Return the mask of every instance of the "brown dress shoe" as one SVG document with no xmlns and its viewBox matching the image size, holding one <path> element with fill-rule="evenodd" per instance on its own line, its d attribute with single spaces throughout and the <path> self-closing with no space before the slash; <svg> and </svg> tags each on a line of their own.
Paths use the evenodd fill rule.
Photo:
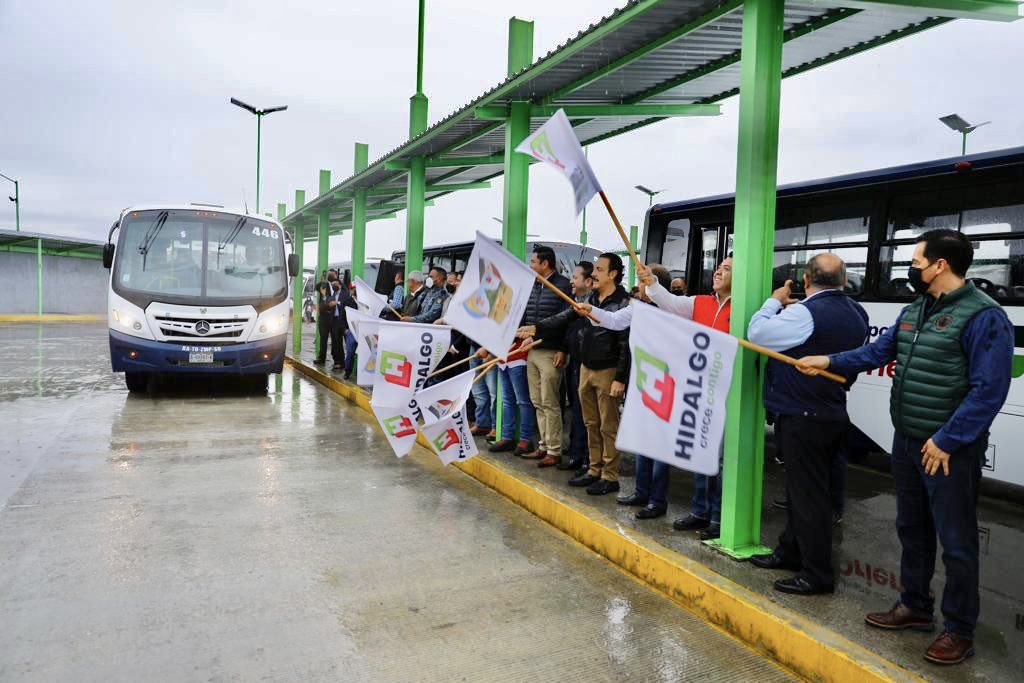
<svg viewBox="0 0 1024 683">
<path fill-rule="evenodd" d="M 973 640 L 945 631 L 943 631 L 928 648 L 924 655 L 925 660 L 936 664 L 947 665 L 958 664 L 974 654 Z"/>
<path fill-rule="evenodd" d="M 901 630 L 908 629 L 924 631 L 931 631 L 934 627 L 933 617 L 925 617 L 918 614 L 898 601 L 890 611 L 870 613 L 865 616 L 866 623 L 875 627 L 888 630 Z"/>
<path fill-rule="evenodd" d="M 541 460 L 547 457 L 547 453 L 544 449 L 538 449 L 528 452 L 524 452 L 520 454 L 520 457 L 527 460 Z"/>
<path fill-rule="evenodd" d="M 475 436 L 482 436 L 487 435 L 492 433 L 492 430 L 485 427 L 475 426 L 470 429 L 470 433 Z"/>
<path fill-rule="evenodd" d="M 561 462 L 561 455 L 554 455 L 550 454 L 546 454 L 544 458 L 538 462 L 537 467 L 542 468 L 556 466 Z"/>
</svg>

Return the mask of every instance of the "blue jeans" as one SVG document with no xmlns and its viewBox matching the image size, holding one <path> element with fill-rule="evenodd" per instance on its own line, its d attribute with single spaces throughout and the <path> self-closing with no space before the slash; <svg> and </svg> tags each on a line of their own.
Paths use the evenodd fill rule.
<svg viewBox="0 0 1024 683">
<path fill-rule="evenodd" d="M 649 506 L 663 510 L 667 509 L 667 491 L 669 483 L 669 476 L 670 466 L 662 462 L 651 459 L 641 455 L 635 455 L 636 469 L 635 495 L 648 499 Z"/>
<path fill-rule="evenodd" d="M 503 418 L 502 425 L 501 440 L 515 440 L 517 418 L 518 416 L 519 436 L 520 440 L 533 441 L 536 419 L 533 405 L 530 399 L 526 365 L 514 367 L 499 370 L 501 385 Z"/>
<path fill-rule="evenodd" d="M 586 427 L 583 421 L 581 404 L 579 398 L 579 387 L 581 362 L 575 358 L 571 358 L 567 366 L 565 376 L 570 402 L 571 411 L 570 420 L 570 435 L 567 453 L 570 460 L 585 464 L 589 464 L 589 451 Z"/>
<path fill-rule="evenodd" d="M 721 479 L 720 475 L 712 477 L 694 473 L 694 491 L 691 502 L 691 514 L 699 519 L 708 520 L 714 524 L 720 524 L 722 498 Z"/>
<path fill-rule="evenodd" d="M 357 340 L 350 329 L 346 329 L 344 337 L 345 353 L 345 363 L 344 361 L 345 374 L 351 374 L 353 370 L 357 345 Z"/>
<path fill-rule="evenodd" d="M 972 639 L 980 610 L 979 581 L 979 542 L 977 520 L 977 498 L 987 444 L 987 435 L 966 447 L 951 453 L 948 477 L 941 469 L 934 475 L 925 474 L 921 461 L 922 440 L 907 437 L 897 432 L 894 438 L 891 463 L 896 488 L 897 508 L 896 526 L 902 549 L 901 564 L 902 604 L 923 616 L 931 616 L 935 601 L 930 591 L 937 550 L 936 535 L 943 545 L 942 559 L 947 575 L 941 606 L 946 631 Z"/>
<path fill-rule="evenodd" d="M 485 375 L 483 379 L 472 386 L 472 395 L 476 406 L 475 421 L 477 426 L 482 428 L 493 429 L 496 421 L 495 415 L 497 392 L 497 372 L 492 370 Z M 475 369 L 483 363 L 482 359 L 475 358 L 469 362 L 470 369 Z M 471 350 L 475 354 L 475 349 Z"/>
</svg>

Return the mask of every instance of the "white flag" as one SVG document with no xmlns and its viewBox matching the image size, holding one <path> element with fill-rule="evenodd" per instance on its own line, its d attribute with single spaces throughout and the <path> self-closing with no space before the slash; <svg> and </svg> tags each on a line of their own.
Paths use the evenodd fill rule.
<svg viewBox="0 0 1024 683">
<path fill-rule="evenodd" d="M 417 422 L 409 406 L 383 406 L 371 402 L 371 407 L 378 421 L 397 457 L 401 458 L 408 454 L 415 443 L 418 430 Z"/>
<path fill-rule="evenodd" d="M 460 411 L 467 400 L 471 391 L 476 370 L 470 370 L 457 376 L 431 386 L 418 390 L 415 395 L 416 402 L 421 411 L 424 425 L 430 426 L 447 418 L 456 412 Z"/>
<path fill-rule="evenodd" d="M 478 232 L 460 287 L 453 296 L 445 317 L 445 322 L 461 332 L 498 357 L 506 358 L 529 299 L 536 276 L 530 268 L 492 240 Z"/>
<path fill-rule="evenodd" d="M 451 346 L 451 327 L 439 325 L 380 321 L 378 336 L 377 374 L 374 376 L 372 402 L 383 406 L 405 406 L 412 402 L 415 391 L 423 386 L 429 373 L 436 367 Z"/>
<path fill-rule="evenodd" d="M 515 151 L 531 156 L 556 168 L 568 178 L 574 190 L 576 215 L 579 215 L 595 194 L 599 193 L 602 189 L 591 167 L 564 111 L 560 109 L 536 131 L 516 147 Z"/>
<path fill-rule="evenodd" d="M 351 330 L 357 341 L 357 384 L 361 386 L 372 386 L 376 370 L 379 326 L 382 320 L 356 310 L 347 309 L 347 317 Z"/>
<path fill-rule="evenodd" d="M 359 277 L 354 277 L 354 284 L 356 292 L 356 302 L 359 310 L 374 318 L 378 318 L 381 312 L 387 305 L 387 298 L 377 293 L 372 287 Z"/>
<path fill-rule="evenodd" d="M 460 411 L 432 425 L 423 427 L 422 432 L 444 465 L 457 461 L 464 461 L 478 454 L 478 450 L 475 441 L 470 433 L 464 411 Z"/>
<path fill-rule="evenodd" d="M 726 402 L 731 380 L 733 363 L 738 344 L 734 337 L 646 305 L 637 305 L 634 309 L 629 338 L 632 361 L 629 385 L 616 443 L 617 449 L 643 455 L 679 468 L 707 475 L 717 474 L 719 470 L 719 451 L 724 431 Z"/>
</svg>

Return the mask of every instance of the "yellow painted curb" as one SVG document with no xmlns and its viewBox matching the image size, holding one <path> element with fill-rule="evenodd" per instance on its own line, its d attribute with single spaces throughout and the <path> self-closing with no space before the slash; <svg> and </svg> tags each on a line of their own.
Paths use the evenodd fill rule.
<svg viewBox="0 0 1024 683">
<path fill-rule="evenodd" d="M 41 315 L 27 314 L 23 315 L 19 314 L 12 314 L 10 315 L 0 315 L 0 322 L 30 323 L 34 322 L 39 323 L 64 322 L 99 322 L 105 319 L 105 316 L 97 315 L 73 315 L 47 314 Z"/>
<path fill-rule="evenodd" d="M 538 480 L 527 480 L 518 472 L 479 458 L 454 465 L 568 535 L 708 622 L 712 623 L 806 679 L 816 681 L 924 681 L 913 673 L 807 618 L 781 606 L 642 534 L 622 527 L 612 518 L 592 507 L 585 512 L 578 509 L 579 504 Z M 339 381 L 300 361 L 286 357 L 293 368 L 370 412 L 369 395 L 354 385 Z"/>
</svg>

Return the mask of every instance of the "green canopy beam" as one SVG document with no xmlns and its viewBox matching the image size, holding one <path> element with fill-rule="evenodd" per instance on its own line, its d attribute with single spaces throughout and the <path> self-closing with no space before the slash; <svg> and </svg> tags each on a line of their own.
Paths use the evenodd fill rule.
<svg viewBox="0 0 1024 683">
<path fill-rule="evenodd" d="M 1021 16 L 1017 0 L 844 0 L 843 6 L 861 9 L 870 9 L 883 5 L 919 10 L 934 11 L 936 15 L 969 19 L 1009 22 L 1018 20 Z M 815 0 L 809 4 L 818 4 Z"/>
<path fill-rule="evenodd" d="M 709 104 L 608 104 L 604 105 L 574 105 L 554 106 L 532 105 L 528 109 L 530 117 L 549 117 L 560 109 L 564 110 L 568 117 L 586 117 L 590 118 L 607 117 L 640 117 L 717 116 L 721 113 L 719 105 Z M 509 108 L 502 106 L 481 106 L 474 109 L 474 116 L 481 120 L 506 120 L 509 116 Z"/>
<path fill-rule="evenodd" d="M 491 183 L 484 181 L 472 181 L 474 182 L 429 184 L 425 186 L 425 192 L 437 192 L 442 191 L 449 192 L 458 190 L 487 189 L 491 187 Z"/>
<path fill-rule="evenodd" d="M 487 165 L 498 165 L 502 164 L 504 159 L 503 155 L 491 155 L 486 156 L 446 157 L 435 157 L 427 158 L 426 165 L 427 168 L 463 167 L 469 167 Z M 399 160 L 385 161 L 385 168 L 389 170 L 408 170 L 410 165 L 408 160 Z"/>
</svg>

